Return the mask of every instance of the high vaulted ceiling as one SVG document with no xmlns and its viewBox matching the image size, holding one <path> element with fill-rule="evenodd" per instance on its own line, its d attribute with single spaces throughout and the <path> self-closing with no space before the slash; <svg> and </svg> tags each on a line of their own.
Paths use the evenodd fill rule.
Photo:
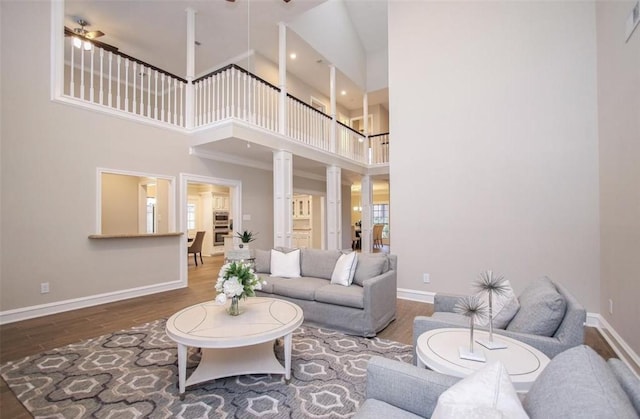
<svg viewBox="0 0 640 419">
<path fill-rule="evenodd" d="M 65 0 L 65 25 L 72 29 L 78 26 L 77 19 L 81 18 L 89 22 L 88 30 L 100 30 L 106 34 L 99 40 L 119 48 L 123 52 L 184 78 L 186 71 L 186 8 L 193 8 L 196 12 L 196 40 L 200 45 L 196 47 L 196 78 L 232 62 L 249 63 L 248 52 L 253 50 L 276 64 L 278 60 L 278 22 L 288 23 L 326 1 L 344 1 L 351 22 L 366 53 L 372 53 L 387 48 L 387 0 L 293 0 L 287 3 L 281 0 L 237 0 L 233 2 L 222 0 L 122 0 L 116 1 L 94 0 Z M 321 55 L 290 29 L 287 35 L 287 52 L 296 52 L 298 59 L 287 62 L 287 71 L 329 97 L 329 59 Z M 351 110 L 362 107 L 362 90 L 342 73 L 338 67 L 336 86 L 338 91 L 344 90 L 348 92 L 346 96 L 338 95 L 337 100 L 340 105 Z M 388 97 L 384 92 L 370 93 L 369 104 L 386 103 Z M 322 22 L 325 30 L 332 31 L 332 22 Z"/>
</svg>

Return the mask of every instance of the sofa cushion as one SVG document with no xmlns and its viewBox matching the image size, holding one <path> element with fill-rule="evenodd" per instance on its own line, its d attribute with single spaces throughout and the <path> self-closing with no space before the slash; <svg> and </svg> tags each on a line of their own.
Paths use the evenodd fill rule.
<svg viewBox="0 0 640 419">
<path fill-rule="evenodd" d="M 254 249 L 255 263 L 255 271 L 258 273 L 270 273 L 270 266 L 271 254 L 270 250 L 266 250 Z"/>
<path fill-rule="evenodd" d="M 331 283 L 344 286 L 348 286 L 352 283 L 355 272 L 355 268 L 357 264 L 357 252 L 349 252 L 341 255 L 335 265 L 331 278 Z"/>
<path fill-rule="evenodd" d="M 270 264 L 272 276 L 291 278 L 295 278 L 300 277 L 300 251 L 299 249 L 286 253 L 273 249 L 271 251 L 271 259 Z"/>
<path fill-rule="evenodd" d="M 364 307 L 364 290 L 362 287 L 355 285 L 348 287 L 336 284 L 327 284 L 315 291 L 315 301 L 338 305 L 363 309 Z"/>
<path fill-rule="evenodd" d="M 387 256 L 382 253 L 378 253 L 374 254 L 370 253 L 361 253 L 358 258 L 355 272 L 353 282 L 358 285 L 363 286 L 364 280 L 372 278 L 377 276 L 388 270 L 389 262 Z"/>
<path fill-rule="evenodd" d="M 328 283 L 325 279 L 308 277 L 303 277 L 292 280 L 288 280 L 280 278 L 274 278 L 273 285 L 273 293 L 276 294 L 287 297 L 313 301 L 315 297 L 316 290 L 324 286 L 328 285 Z"/>
<path fill-rule="evenodd" d="M 484 418 L 511 418 L 528 419 L 506 370 L 502 362 L 496 361 L 485 366 L 452 386 L 440 395 L 435 409 L 431 417 L 433 419 Z"/>
<path fill-rule="evenodd" d="M 337 250 L 330 250 L 310 249 L 306 248 L 301 250 L 301 271 L 301 275 L 307 277 L 314 277 L 318 278 L 331 279 L 334 268 L 338 259 L 341 255 L 341 252 Z"/>
<path fill-rule="evenodd" d="M 581 345 L 565 351 L 552 359 L 533 384 L 524 401 L 524 407 L 531 418 L 581 418 L 588 417 L 593 419 L 618 418 L 638 418 L 626 394 L 605 361 L 591 347 Z"/>
<path fill-rule="evenodd" d="M 548 278 L 544 277 L 531 283 L 522 293 L 519 298 L 520 308 L 514 317 L 508 325 L 506 329 L 510 331 L 549 337 L 553 336 L 565 315 L 566 307 L 566 300 L 557 290 L 553 283 Z"/>
<path fill-rule="evenodd" d="M 492 307 L 493 327 L 495 328 L 504 329 L 513 318 L 518 311 L 520 306 L 517 298 L 514 293 L 509 281 L 505 280 L 504 282 L 507 288 L 503 293 L 498 294 L 494 293 L 492 297 Z M 478 293 L 479 298 L 488 306 L 489 302 L 488 293 L 484 291 Z M 489 323 L 489 316 L 487 315 L 482 320 L 477 322 L 478 326 L 488 327 Z"/>
<path fill-rule="evenodd" d="M 373 399 L 367 399 L 355 414 L 354 419 L 367 418 L 403 419 L 422 419 L 422 417 L 401 409 L 379 400 Z"/>
<path fill-rule="evenodd" d="M 640 413 L 640 380 L 620 359 L 612 358 L 607 361 L 608 365 L 616 378 L 629 398 L 636 411 Z"/>
</svg>

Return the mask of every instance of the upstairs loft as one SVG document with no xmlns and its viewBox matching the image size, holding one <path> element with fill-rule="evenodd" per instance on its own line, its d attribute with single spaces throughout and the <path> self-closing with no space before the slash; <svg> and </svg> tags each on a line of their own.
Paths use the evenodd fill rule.
<svg viewBox="0 0 640 419">
<path fill-rule="evenodd" d="M 65 37 L 60 36 L 61 46 L 58 50 L 64 57 L 61 77 L 56 78 L 57 84 L 54 88 L 54 97 L 63 102 L 189 134 L 191 153 L 201 157 L 268 169 L 272 167 L 272 154 L 274 150 L 286 150 L 292 153 L 307 174 L 323 177 L 326 165 L 334 165 L 356 176 L 369 175 L 388 175 L 389 153 L 389 133 L 366 135 L 337 120 L 335 113 L 328 115 L 234 63 L 192 81 L 182 78 L 123 53 L 110 46 L 88 40 L 92 45 L 78 43 L 72 32 L 65 28 Z"/>
</svg>

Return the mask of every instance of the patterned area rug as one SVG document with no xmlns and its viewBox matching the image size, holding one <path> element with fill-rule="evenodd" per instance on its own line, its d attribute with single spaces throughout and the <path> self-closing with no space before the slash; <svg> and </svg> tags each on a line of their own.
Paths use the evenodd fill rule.
<svg viewBox="0 0 640 419">
<path fill-rule="evenodd" d="M 185 400 L 180 400 L 177 387 L 177 345 L 165 335 L 165 320 L 158 320 L 138 327 L 78 343 L 1 365 L 0 373 L 21 402 L 36 417 L 83 418 L 255 418 L 340 418 L 352 416 L 364 399 L 367 360 L 374 354 L 411 363 L 411 346 L 376 338 L 371 339 L 349 336 L 330 330 L 302 326 L 294 332 L 292 355 L 292 378 L 287 385 L 282 375 L 248 375 L 221 379 L 187 388 Z M 187 376 L 196 367 L 200 356 L 198 351 L 190 350 Z M 278 340 L 274 349 L 282 362 L 283 341 Z"/>
</svg>

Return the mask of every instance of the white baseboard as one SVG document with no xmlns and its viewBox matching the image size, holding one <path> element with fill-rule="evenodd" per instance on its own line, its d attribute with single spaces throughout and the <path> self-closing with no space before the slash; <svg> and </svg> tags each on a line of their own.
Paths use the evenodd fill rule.
<svg viewBox="0 0 640 419">
<path fill-rule="evenodd" d="M 4 311 L 0 312 L 0 325 L 29 319 L 73 310 L 127 299 L 181 288 L 183 288 L 187 285 L 180 281 L 172 281 L 159 284 L 100 294 L 39 305 Z"/>
<path fill-rule="evenodd" d="M 586 318 L 585 326 L 594 327 L 600 330 L 601 334 L 621 360 L 625 362 L 633 372 L 637 375 L 640 370 L 640 358 L 624 340 L 599 313 L 594 313 L 588 312 Z M 433 304 L 436 293 L 401 288 L 397 288 L 397 298 L 402 299 L 427 303 Z"/>
<path fill-rule="evenodd" d="M 434 300 L 435 292 L 428 292 L 408 289 L 398 288 L 397 291 L 397 298 L 406 300 L 415 301 L 433 304 Z"/>
</svg>

